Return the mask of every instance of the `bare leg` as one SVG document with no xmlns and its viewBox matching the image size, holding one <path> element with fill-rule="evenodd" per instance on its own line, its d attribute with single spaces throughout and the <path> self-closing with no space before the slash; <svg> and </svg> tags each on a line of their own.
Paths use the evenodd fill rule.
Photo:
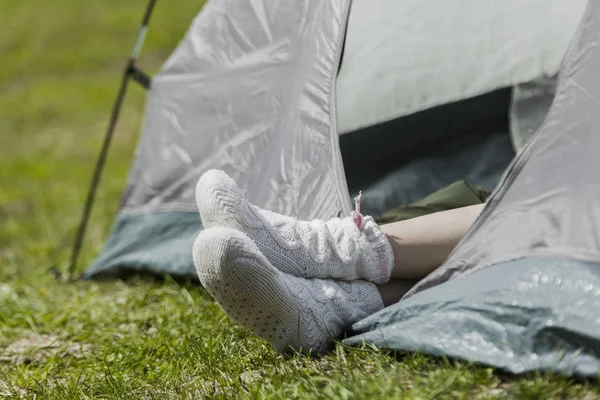
<svg viewBox="0 0 600 400">
<path fill-rule="evenodd" d="M 386 307 L 399 301 L 418 281 L 414 280 L 393 279 L 383 285 L 377 286 L 382 299 L 383 303 Z"/>
<path fill-rule="evenodd" d="M 480 213 L 485 204 L 480 204 L 436 213 L 381 226 L 391 243 L 395 261 L 391 274 L 391 281 L 378 287 L 385 306 L 396 302 L 420 279 L 427 275 L 443 263 L 450 253 L 466 233 Z"/>
<path fill-rule="evenodd" d="M 445 211 L 385 225 L 381 227 L 386 234 L 392 245 L 395 261 L 391 275 L 391 279 L 420 279 L 431 272 L 444 262 L 450 253 L 466 233 L 480 213 L 484 206 L 483 204 Z"/>
</svg>

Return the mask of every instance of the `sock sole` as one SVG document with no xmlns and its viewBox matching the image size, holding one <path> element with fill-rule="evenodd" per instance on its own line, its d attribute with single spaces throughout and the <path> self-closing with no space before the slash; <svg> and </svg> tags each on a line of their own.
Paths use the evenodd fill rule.
<svg viewBox="0 0 600 400">
<path fill-rule="evenodd" d="M 308 289 L 304 289 L 300 278 L 286 276 L 269 263 L 252 240 L 241 232 L 229 228 L 219 227 L 201 232 L 194 245 L 194 260 L 199 277 L 203 285 L 223 310 L 237 323 L 247 328 L 272 344 L 276 351 L 283 353 L 298 352 L 320 354 L 326 351 L 331 337 L 337 337 L 339 330 L 330 334 L 326 333 L 325 324 L 312 316 L 310 309 L 302 307 L 302 298 L 309 296 Z M 289 285 L 290 279 L 299 281 L 292 285 L 297 293 L 291 293 Z"/>
</svg>

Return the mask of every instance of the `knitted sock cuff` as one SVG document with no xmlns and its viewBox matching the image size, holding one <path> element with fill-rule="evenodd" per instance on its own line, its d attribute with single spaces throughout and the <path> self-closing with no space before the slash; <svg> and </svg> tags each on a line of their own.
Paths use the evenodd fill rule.
<svg viewBox="0 0 600 400">
<path fill-rule="evenodd" d="M 363 216 L 360 229 L 365 235 L 367 240 L 371 245 L 373 249 L 376 253 L 378 258 L 378 265 L 380 272 L 380 280 L 374 283 L 381 284 L 389 281 L 392 269 L 394 265 L 394 256 L 391 244 L 383 231 L 371 216 Z"/>
</svg>

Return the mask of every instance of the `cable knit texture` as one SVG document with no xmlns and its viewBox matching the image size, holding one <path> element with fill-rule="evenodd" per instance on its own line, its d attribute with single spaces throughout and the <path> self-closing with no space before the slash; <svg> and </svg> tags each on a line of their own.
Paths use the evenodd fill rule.
<svg viewBox="0 0 600 400">
<path fill-rule="evenodd" d="M 326 220 L 303 221 L 261 209 L 245 201 L 240 189 L 231 178 L 222 171 L 210 170 L 201 177 L 196 188 L 196 199 L 202 221 L 205 228 L 221 226 L 237 229 L 243 232 L 255 241 L 261 251 L 270 262 L 283 272 L 298 277 L 332 279 L 351 281 L 361 279 L 381 284 L 389 280 L 394 261 L 391 245 L 382 230 L 370 216 L 363 217 L 359 229 L 351 217 Z"/>
<path fill-rule="evenodd" d="M 247 328 L 272 344 L 276 351 L 283 353 L 297 351 L 319 355 L 325 352 L 334 339 L 338 338 L 343 329 L 383 308 L 382 301 L 376 286 L 367 281 L 337 282 L 332 280 L 306 279 L 284 274 L 273 266 L 262 254 L 254 242 L 242 232 L 228 228 L 218 227 L 202 231 L 194 242 L 193 258 L 200 281 L 224 311 L 237 323 Z"/>
</svg>

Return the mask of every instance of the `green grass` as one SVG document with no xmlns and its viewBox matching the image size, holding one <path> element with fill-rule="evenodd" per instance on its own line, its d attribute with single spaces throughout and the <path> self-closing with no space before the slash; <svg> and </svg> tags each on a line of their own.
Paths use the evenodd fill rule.
<svg viewBox="0 0 600 400">
<path fill-rule="evenodd" d="M 75 230 L 124 61 L 131 48 L 145 4 L 144 0 L 88 0 L 84 1 L 0 0 L 0 207 L 0 398 L 161 398 L 238 397 L 267 398 L 308 397 L 331 398 L 599 398 L 599 386 L 544 374 L 519 378 L 504 376 L 490 369 L 447 360 L 436 360 L 420 355 L 396 355 L 366 347 L 350 349 L 340 346 L 321 360 L 297 356 L 288 360 L 274 353 L 270 347 L 230 321 L 203 290 L 193 286 L 147 280 L 65 283 L 64 275 Z M 115 215 L 137 138 L 145 97 L 144 90 L 131 87 L 103 179 L 81 261 L 85 265 L 99 252 Z M 141 61 L 147 70 L 154 71 L 178 42 L 202 2 L 175 0 L 159 1 Z"/>
</svg>

